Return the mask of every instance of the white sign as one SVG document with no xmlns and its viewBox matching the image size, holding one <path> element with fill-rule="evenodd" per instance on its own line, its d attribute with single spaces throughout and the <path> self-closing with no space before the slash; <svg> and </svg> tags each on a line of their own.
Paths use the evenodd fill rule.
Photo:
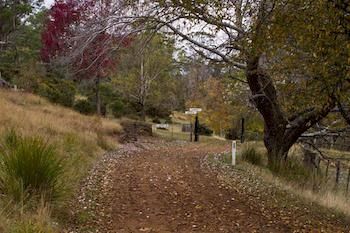
<svg viewBox="0 0 350 233">
<path fill-rule="evenodd" d="M 195 113 L 200 112 L 203 110 L 200 108 L 189 108 L 189 111 L 193 112 L 197 112 Z"/>
<path fill-rule="evenodd" d="M 186 111 L 185 114 L 188 115 L 193 115 L 197 114 L 197 112 L 191 111 Z"/>
<path fill-rule="evenodd" d="M 169 127 L 169 125 L 167 124 L 156 124 L 156 128 L 159 129 L 168 129 Z"/>
<path fill-rule="evenodd" d="M 236 141 L 232 141 L 232 166 L 235 166 L 236 164 L 236 157 L 237 145 Z"/>
</svg>

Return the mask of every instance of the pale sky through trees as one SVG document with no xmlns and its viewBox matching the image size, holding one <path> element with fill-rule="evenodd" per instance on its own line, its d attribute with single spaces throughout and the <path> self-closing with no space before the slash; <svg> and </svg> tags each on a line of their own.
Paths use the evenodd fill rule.
<svg viewBox="0 0 350 233">
<path fill-rule="evenodd" d="M 54 0 L 44 0 L 45 4 L 45 6 L 49 7 L 53 4 Z"/>
</svg>

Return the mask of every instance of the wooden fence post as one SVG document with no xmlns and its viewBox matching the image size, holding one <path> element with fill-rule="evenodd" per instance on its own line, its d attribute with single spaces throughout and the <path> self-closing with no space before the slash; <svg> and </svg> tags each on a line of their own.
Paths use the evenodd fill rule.
<svg viewBox="0 0 350 233">
<path fill-rule="evenodd" d="M 193 127 L 192 122 L 191 120 L 190 127 L 190 142 L 194 141 L 193 140 Z"/>
</svg>

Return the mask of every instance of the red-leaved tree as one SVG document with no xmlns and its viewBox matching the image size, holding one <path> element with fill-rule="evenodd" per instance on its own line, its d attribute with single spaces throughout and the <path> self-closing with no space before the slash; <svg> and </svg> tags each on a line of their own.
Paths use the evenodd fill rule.
<svg viewBox="0 0 350 233">
<path fill-rule="evenodd" d="M 109 27 L 107 20 L 104 25 L 100 23 L 96 24 L 98 18 L 111 13 L 109 12 L 111 1 L 77 0 L 57 0 L 49 11 L 45 28 L 42 34 L 42 39 L 43 45 L 41 55 L 44 62 L 49 63 L 59 63 L 68 66 L 73 74 L 73 78 L 80 80 L 88 79 L 89 80 L 95 80 L 96 86 L 96 100 L 97 114 L 101 115 L 101 104 L 99 90 L 100 80 L 108 76 L 110 72 L 116 68 L 117 58 L 115 51 L 122 46 L 127 46 L 131 40 L 130 34 L 125 31 L 125 27 Z"/>
</svg>

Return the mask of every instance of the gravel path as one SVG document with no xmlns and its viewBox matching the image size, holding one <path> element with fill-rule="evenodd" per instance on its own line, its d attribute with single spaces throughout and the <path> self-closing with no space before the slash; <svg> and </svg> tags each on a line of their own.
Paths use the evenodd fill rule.
<svg viewBox="0 0 350 233">
<path fill-rule="evenodd" d="M 142 143 L 126 145 L 117 152 L 106 154 L 102 160 L 92 171 L 82 188 L 72 214 L 72 228 L 66 232 L 121 232 L 219 232 L 349 232 L 349 227 L 336 219 L 311 213 L 309 209 L 300 207 L 301 203 L 295 198 L 279 192 L 270 192 L 256 185 L 250 187 L 250 177 L 242 171 L 225 167 L 215 166 L 208 162 L 208 155 L 216 154 L 218 156 L 229 148 L 228 144 L 221 143 L 217 145 L 201 145 L 195 144 L 158 142 L 147 141 Z M 284 202 L 278 201 L 272 203 L 277 198 L 282 198 Z"/>
</svg>

